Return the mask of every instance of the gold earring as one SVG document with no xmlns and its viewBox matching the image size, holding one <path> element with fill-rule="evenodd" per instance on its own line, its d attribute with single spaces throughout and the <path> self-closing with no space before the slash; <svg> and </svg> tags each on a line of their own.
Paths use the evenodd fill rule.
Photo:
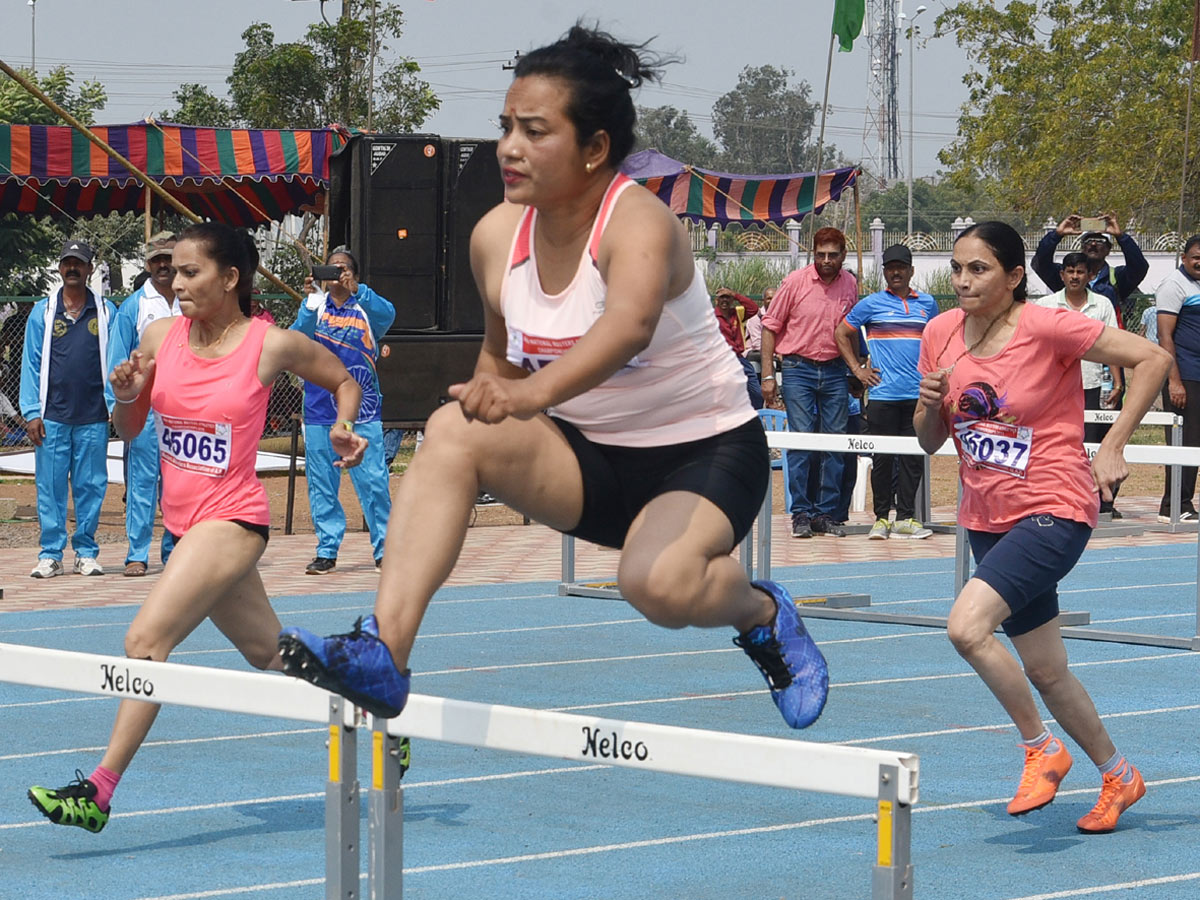
<svg viewBox="0 0 1200 900">
<path fill-rule="evenodd" d="M 589 162 L 589 163 L 585 164 L 585 171 L 590 174 L 591 173 L 593 168 L 593 164 Z"/>
</svg>

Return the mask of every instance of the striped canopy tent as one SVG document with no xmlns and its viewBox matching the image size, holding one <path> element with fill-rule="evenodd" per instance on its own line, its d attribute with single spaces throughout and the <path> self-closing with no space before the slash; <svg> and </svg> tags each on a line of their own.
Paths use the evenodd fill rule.
<svg viewBox="0 0 1200 900">
<path fill-rule="evenodd" d="M 238 226 L 253 226 L 322 206 L 329 181 L 329 157 L 345 144 L 349 134 L 335 129 L 291 130 L 223 129 L 173 125 L 149 120 L 134 124 L 91 128 L 103 140 L 199 216 Z M 71 126 L 0 124 L 0 213 L 79 218 L 118 212 L 145 212 L 148 190 L 123 166 Z M 153 213 L 165 206 L 162 199 L 150 193 Z"/>
<path fill-rule="evenodd" d="M 678 215 L 708 225 L 746 224 L 772 222 L 780 224 L 790 219 L 799 220 L 810 213 L 819 213 L 828 202 L 838 200 L 846 189 L 852 187 L 860 172 L 856 166 L 823 171 L 818 179 L 815 173 L 800 173 L 783 175 L 741 175 L 709 171 L 684 164 L 651 148 L 628 156 L 621 170 L 652 191 Z"/>
</svg>

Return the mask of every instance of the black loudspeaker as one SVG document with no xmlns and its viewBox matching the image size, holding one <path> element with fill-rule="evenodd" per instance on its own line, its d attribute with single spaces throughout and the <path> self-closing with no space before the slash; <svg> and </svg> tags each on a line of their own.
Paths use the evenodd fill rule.
<svg viewBox="0 0 1200 900">
<path fill-rule="evenodd" d="M 442 289 L 442 210 L 443 142 L 438 135 L 362 135 L 351 141 L 348 245 L 359 257 L 361 279 L 395 306 L 396 317 L 391 330 L 436 330 Z M 340 200 L 335 197 L 330 211 L 341 212 Z M 337 234 L 336 221 L 332 233 Z"/>
<path fill-rule="evenodd" d="M 482 333 L 484 326 L 483 306 L 470 266 L 469 247 L 471 232 L 482 216 L 503 200 L 503 188 L 494 140 L 464 139 L 448 139 L 444 141 L 443 164 L 443 230 L 445 250 L 442 291 L 438 319 L 441 330 L 451 332 Z"/>
<path fill-rule="evenodd" d="M 468 381 L 473 373 L 482 342 L 480 335 L 453 335 L 433 333 L 387 336 L 382 343 L 378 366 L 382 395 L 382 418 L 387 427 L 420 427 L 438 407 L 449 400 L 448 387 L 452 384 Z"/>
</svg>

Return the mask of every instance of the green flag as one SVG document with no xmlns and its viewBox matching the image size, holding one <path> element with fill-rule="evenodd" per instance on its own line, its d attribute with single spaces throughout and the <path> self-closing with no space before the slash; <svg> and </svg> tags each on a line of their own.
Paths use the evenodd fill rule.
<svg viewBox="0 0 1200 900">
<path fill-rule="evenodd" d="M 833 18 L 832 33 L 838 37 L 841 51 L 848 52 L 852 51 L 854 39 L 858 37 L 861 32 L 865 13 L 865 0 L 835 0 L 835 6 Z"/>
</svg>

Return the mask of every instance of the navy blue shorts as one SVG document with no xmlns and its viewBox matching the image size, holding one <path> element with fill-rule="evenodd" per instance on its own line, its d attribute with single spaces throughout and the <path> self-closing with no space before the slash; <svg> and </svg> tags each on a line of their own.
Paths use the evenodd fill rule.
<svg viewBox="0 0 1200 900">
<path fill-rule="evenodd" d="M 1028 633 L 1053 620 L 1059 613 L 1057 583 L 1071 571 L 1082 554 L 1093 530 L 1088 524 L 1043 514 L 1023 518 L 1007 532 L 998 533 L 968 530 L 967 534 L 976 563 L 974 575 L 998 592 L 1013 613 L 1002 624 L 1003 631 L 1011 637 Z"/>
<path fill-rule="evenodd" d="M 622 548 L 633 520 L 654 497 L 676 490 L 697 494 L 712 502 L 725 514 L 734 530 L 734 547 L 747 535 L 762 505 L 770 480 L 770 460 L 762 423 L 757 417 L 727 432 L 695 441 L 658 447 L 623 447 L 592 442 L 570 423 L 550 417 L 566 438 L 580 465 L 584 491 L 583 511 L 578 525 L 566 533 L 607 547 Z"/>
</svg>

